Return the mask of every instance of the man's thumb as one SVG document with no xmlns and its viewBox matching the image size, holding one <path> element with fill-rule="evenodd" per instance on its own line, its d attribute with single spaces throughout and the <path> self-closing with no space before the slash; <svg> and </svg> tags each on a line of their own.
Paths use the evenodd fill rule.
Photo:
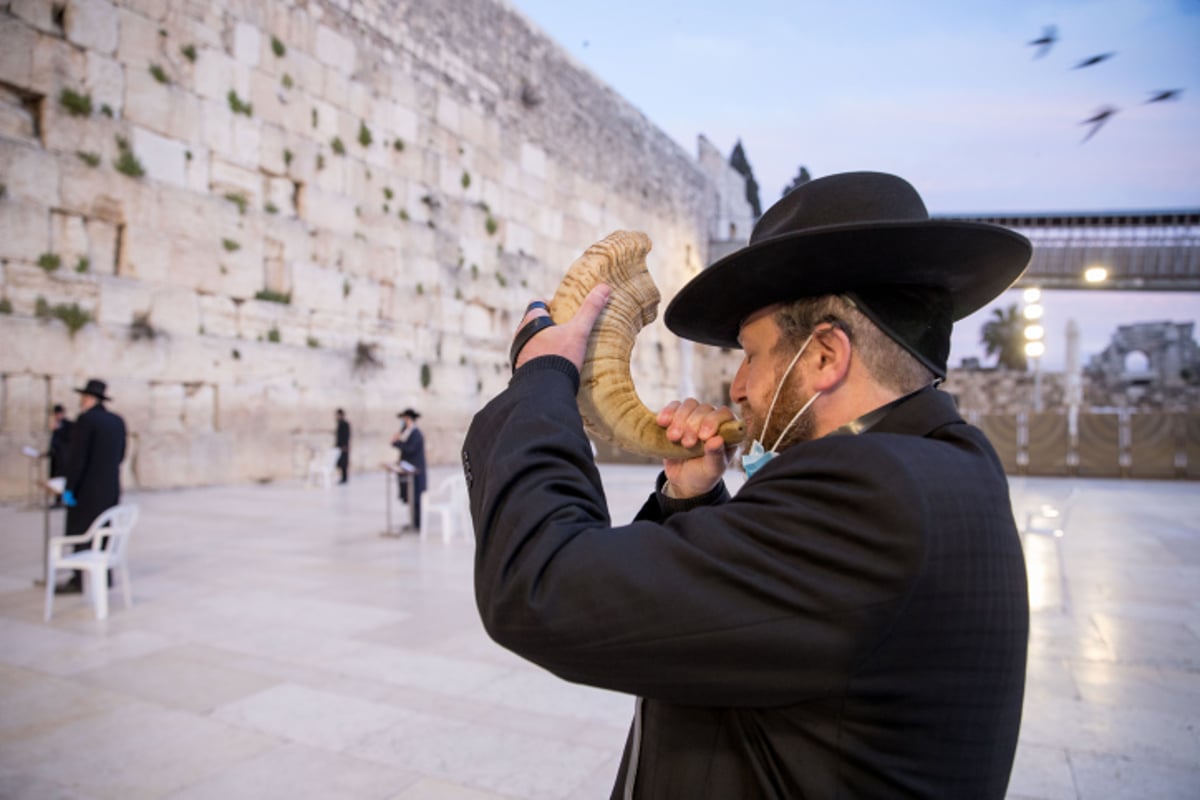
<svg viewBox="0 0 1200 800">
<path fill-rule="evenodd" d="M 577 324 L 590 332 L 595 325 L 598 318 L 610 298 L 612 290 L 607 284 L 601 283 L 594 287 L 585 298 L 572 320 L 572 324 Z"/>
</svg>

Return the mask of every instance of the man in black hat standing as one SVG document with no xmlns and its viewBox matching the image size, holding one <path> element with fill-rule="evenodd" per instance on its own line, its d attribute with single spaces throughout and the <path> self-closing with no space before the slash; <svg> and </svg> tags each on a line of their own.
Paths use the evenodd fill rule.
<svg viewBox="0 0 1200 800">
<path fill-rule="evenodd" d="M 126 427 L 122 418 L 105 407 L 104 403 L 112 398 L 106 397 L 106 383 L 90 378 L 84 388 L 74 390 L 80 394 L 80 413 L 75 421 L 66 458 L 66 484 L 62 498 L 67 507 L 65 535 L 82 535 L 102 512 L 120 502 L 120 465 L 124 458 L 126 445 Z M 76 571 L 70 581 L 58 590 L 65 592 L 77 592 L 82 590 L 82 575 Z M 77 545 L 75 549 L 88 549 L 90 545 Z"/>
<path fill-rule="evenodd" d="M 351 430 L 349 422 L 345 419 L 345 414 L 343 408 L 338 408 L 335 412 L 336 423 L 335 438 L 335 445 L 340 451 L 337 465 L 340 471 L 340 484 L 348 483 L 348 472 Z"/>
<path fill-rule="evenodd" d="M 1019 278 L 1031 254 L 1027 240 L 1008 230 L 984 224 L 930 220 L 919 194 L 899 177 L 854 172 L 810 181 L 765 212 L 746 248 L 716 263 L 683 287 L 664 314 L 669 329 L 691 340 L 745 351 L 731 390 L 752 442 L 741 458 L 749 479 L 732 498 L 721 480 L 736 451 L 715 434 L 733 412 L 690 399 L 666 406 L 657 419 L 671 441 L 704 446 L 702 456 L 666 460 L 655 491 L 632 523 L 614 527 L 574 400 L 588 336 L 608 298 L 608 286 L 594 289 L 572 321 L 523 337 L 510 386 L 475 417 L 462 450 L 477 538 L 476 595 L 484 625 L 496 641 L 567 679 L 637 695 L 636 711 L 613 797 L 1004 797 L 1020 725 L 1028 631 L 1028 603 L 1023 559 L 1001 464 L 982 432 L 966 424 L 936 384 L 945 373 L 951 324 L 987 303 Z M 530 307 L 521 327 L 542 327 L 545 311 Z"/>
<path fill-rule="evenodd" d="M 66 415 L 64 407 L 60 404 L 55 404 L 52 409 L 51 420 L 51 434 L 48 448 L 45 454 L 48 458 L 48 477 L 52 478 L 63 474 L 65 470 L 66 458 L 73 423 Z M 56 496 L 54 502 L 56 508 L 62 505 L 62 496 Z"/>
<path fill-rule="evenodd" d="M 401 420 L 401 430 L 392 437 L 392 446 L 399 450 L 399 460 L 412 466 L 415 471 L 413 476 L 414 496 L 410 504 L 411 512 L 411 528 L 420 531 L 421 498 L 427 487 L 425 449 L 422 431 L 418 428 L 417 421 L 421 415 L 410 406 L 397 415 Z M 402 502 L 409 502 L 408 493 L 408 481 L 399 480 L 399 497 Z"/>
</svg>

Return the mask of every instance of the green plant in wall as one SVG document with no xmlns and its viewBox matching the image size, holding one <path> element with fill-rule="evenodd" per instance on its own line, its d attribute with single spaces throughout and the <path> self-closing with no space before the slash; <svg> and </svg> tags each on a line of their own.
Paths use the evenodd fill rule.
<svg viewBox="0 0 1200 800">
<path fill-rule="evenodd" d="M 284 73 L 281 78 L 281 85 L 286 89 L 292 89 L 294 86 L 294 82 L 292 78 L 289 73 Z"/>
<path fill-rule="evenodd" d="M 96 152 L 76 151 L 77 157 L 87 165 L 93 168 L 98 167 L 101 161 L 101 156 Z"/>
<path fill-rule="evenodd" d="M 93 107 L 91 98 L 89 94 L 76 92 L 68 87 L 64 87 L 60 92 L 59 101 L 61 106 L 69 113 L 74 116 L 83 117 L 89 116 L 92 112 Z"/>
<path fill-rule="evenodd" d="M 416 294 L 421 297 L 424 293 L 424 287 L 422 282 L 418 282 L 415 287 Z"/>
<path fill-rule="evenodd" d="M 318 153 L 316 160 L 316 169 L 319 171 L 323 170 L 325 166 L 325 160 L 323 154 Z"/>
<path fill-rule="evenodd" d="M 293 152 L 289 149 L 284 149 L 283 154 L 283 159 L 286 166 L 290 166 L 292 162 L 293 158 Z"/>
<path fill-rule="evenodd" d="M 279 343 L 281 340 L 281 335 L 278 327 L 272 326 L 267 333 L 267 340 L 273 343 Z"/>
<path fill-rule="evenodd" d="M 114 118 L 114 113 L 111 107 L 107 104 L 102 104 L 100 109 L 100 113 L 104 116 L 110 119 Z"/>
<path fill-rule="evenodd" d="M 471 181 L 470 173 L 464 170 L 461 177 L 460 182 L 464 190 L 470 187 Z"/>
<path fill-rule="evenodd" d="M 477 280 L 479 275 L 479 269 L 476 264 L 472 263 L 470 267 L 470 271 L 472 280 Z"/>
<path fill-rule="evenodd" d="M 227 100 L 232 112 L 236 114 L 242 114 L 248 117 L 252 116 L 252 104 L 241 100 L 234 89 L 230 89 L 227 95 Z"/>
<path fill-rule="evenodd" d="M 241 193 L 230 192 L 225 194 L 224 198 L 238 207 L 239 213 L 244 215 L 248 205 L 248 201 L 245 195 Z"/>
<path fill-rule="evenodd" d="M 291 300 L 291 292 L 284 293 L 268 289 L 263 289 L 255 293 L 255 298 L 259 300 L 284 304 L 290 304 Z"/>
<path fill-rule="evenodd" d="M 269 214 L 277 214 L 279 210 L 277 206 L 271 201 L 267 201 L 264 206 L 264 211 Z"/>
<path fill-rule="evenodd" d="M 489 214 L 486 218 L 485 224 L 485 228 L 488 235 L 494 235 L 498 229 L 498 223 L 496 219 Z"/>
<path fill-rule="evenodd" d="M 342 289 L 343 298 L 346 298 L 350 295 L 352 287 L 350 282 L 348 279 L 344 279 Z"/>
<path fill-rule="evenodd" d="M 35 301 L 35 308 L 34 313 L 36 318 L 43 320 L 50 318 L 50 306 L 44 297 L 38 296 Z"/>
<path fill-rule="evenodd" d="M 316 108 L 311 109 L 311 126 L 315 129 L 318 125 L 318 112 Z"/>
<path fill-rule="evenodd" d="M 404 140 L 398 137 L 393 143 L 393 149 L 397 152 L 401 152 L 404 150 L 405 146 Z"/>
<path fill-rule="evenodd" d="M 77 261 L 74 272 L 82 274 L 88 272 L 90 265 L 90 259 L 85 256 L 81 256 Z"/>
<path fill-rule="evenodd" d="M 276 57 L 283 57 L 286 53 L 286 48 L 283 42 L 278 38 L 272 35 L 271 44 L 272 51 Z"/>
<path fill-rule="evenodd" d="M 360 121 L 360 127 L 358 133 L 358 140 L 361 146 L 365 147 L 369 147 L 373 140 L 372 134 L 364 121 Z"/>
<path fill-rule="evenodd" d="M 378 358 L 377 351 L 378 345 L 375 343 L 368 343 L 360 340 L 356 344 L 353 360 L 353 368 L 356 370 L 375 369 L 382 366 L 382 361 Z"/>
<path fill-rule="evenodd" d="M 115 169 L 128 177 L 139 178 L 146 173 L 140 161 L 133 152 L 128 140 L 123 137 L 118 136 L 115 141 L 118 148 L 118 156 L 114 163 Z"/>
<path fill-rule="evenodd" d="M 394 196 L 393 190 L 389 187 L 384 186 L 382 190 L 384 196 L 386 200 L 391 201 Z"/>
<path fill-rule="evenodd" d="M 497 282 L 501 288 L 507 288 L 507 280 L 503 274 L 499 272 L 496 272 L 495 275 Z"/>
<path fill-rule="evenodd" d="M 399 218 L 404 221 L 409 221 L 409 215 L 405 208 L 401 208 L 398 213 Z"/>
<path fill-rule="evenodd" d="M 48 317 L 59 319 L 66 325 L 70 337 L 74 338 L 75 334 L 92 320 L 91 313 L 76 303 L 48 306 L 43 298 L 39 298 L 38 316 L 43 318 Z"/>
<path fill-rule="evenodd" d="M 61 267 L 62 263 L 60 256 L 54 253 L 48 252 L 40 255 L 37 262 L 38 266 L 49 273 L 55 271 Z"/>
<path fill-rule="evenodd" d="M 319 340 L 312 336 L 308 336 L 306 340 L 307 347 L 314 349 L 318 349 L 320 346 Z"/>
<path fill-rule="evenodd" d="M 345 147 L 340 137 L 335 136 L 331 142 L 331 148 L 336 155 L 344 156 L 346 152 Z"/>
<path fill-rule="evenodd" d="M 0 314 L 11 314 L 13 309 L 11 302 L 7 297 L 2 297 L 0 300 Z"/>
<path fill-rule="evenodd" d="M 421 364 L 420 375 L 421 388 L 426 389 L 430 386 L 432 377 L 431 372 L 431 366 L 427 363 Z"/>
<path fill-rule="evenodd" d="M 195 63 L 197 56 L 197 52 L 196 47 L 192 44 L 181 45 L 180 52 L 189 62 Z"/>
<path fill-rule="evenodd" d="M 234 252 L 240 249 L 240 244 L 235 240 L 227 238 L 222 238 L 222 245 L 226 252 Z"/>
<path fill-rule="evenodd" d="M 150 64 L 149 70 L 154 79 L 161 84 L 169 84 L 170 82 L 169 76 L 161 66 L 157 64 Z"/>
</svg>

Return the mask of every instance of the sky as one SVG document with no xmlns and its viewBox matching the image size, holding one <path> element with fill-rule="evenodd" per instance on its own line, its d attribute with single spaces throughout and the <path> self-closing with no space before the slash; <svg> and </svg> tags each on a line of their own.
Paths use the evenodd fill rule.
<svg viewBox="0 0 1200 800">
<path fill-rule="evenodd" d="M 892 172 L 914 183 L 932 214 L 1035 213 L 1200 209 L 1200 0 L 1010 0 L 1000 3 L 977 0 L 840 0 L 836 3 L 793 0 L 666 2 L 659 0 L 508 0 L 520 11 L 693 155 L 700 134 L 727 155 L 740 140 L 755 174 L 764 209 L 775 202 L 803 165 L 813 177 L 862 168 Z M 1189 322 L 1200 318 L 1200 295 L 1192 293 L 1046 292 L 1047 369 L 1062 369 L 1067 319 L 1079 324 L 1084 358 L 1103 349 L 1117 325 L 1145 321 Z M 978 332 L 991 307 L 957 324 L 950 362 L 981 353 Z M 1106 106 L 1118 109 L 1089 139 L 1087 119 Z M 1058 39 L 1043 56 L 1029 43 L 1040 36 L 1053 25 Z M 1177 99 L 1147 104 L 1154 91 L 1183 89 Z M 1087 57 L 1114 54 L 1093 66 L 1077 68 Z M 1019 295 L 1007 294 L 998 304 L 1019 303 Z"/>
</svg>

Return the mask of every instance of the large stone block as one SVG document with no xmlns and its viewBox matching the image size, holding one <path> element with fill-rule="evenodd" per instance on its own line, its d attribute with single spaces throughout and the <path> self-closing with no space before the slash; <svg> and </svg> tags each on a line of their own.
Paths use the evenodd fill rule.
<svg viewBox="0 0 1200 800">
<path fill-rule="evenodd" d="M 251 68 L 259 66 L 260 58 L 260 46 L 262 35 L 258 27 L 245 21 L 240 21 L 235 24 L 233 34 L 233 56 L 236 61 Z"/>
<path fill-rule="evenodd" d="M 116 55 L 117 60 L 133 71 L 146 71 L 152 63 L 166 67 L 166 61 L 163 51 L 164 42 L 159 32 L 161 27 L 160 23 L 136 11 L 121 7 L 118 11 L 119 18 L 118 22 L 119 34 Z"/>
<path fill-rule="evenodd" d="M 2 418 L 2 429 L 4 433 L 25 433 L 45 430 L 48 409 L 51 404 L 47 394 L 48 388 L 46 379 L 43 375 L 25 374 L 5 374 L 0 377 L 3 391 Z"/>
<path fill-rule="evenodd" d="M 124 84 L 124 69 L 117 60 L 89 50 L 86 54 L 85 75 L 85 86 L 92 99 L 94 107 L 98 109 L 107 106 L 119 117 L 123 112 Z"/>
<path fill-rule="evenodd" d="M 157 229 L 138 224 L 130 224 L 124 227 L 118 271 L 118 275 L 152 283 L 162 283 L 166 281 L 171 272 L 172 250 L 171 238 L 160 233 Z"/>
<path fill-rule="evenodd" d="M 197 298 L 199 317 L 198 332 L 205 336 L 212 336 L 230 339 L 236 338 L 238 333 L 238 306 L 230 297 L 210 294 L 199 294 Z"/>
<path fill-rule="evenodd" d="M 0 48 L 0 81 L 24 90 L 32 86 L 33 54 L 38 36 L 35 30 L 17 18 L 5 15 L 0 17 L 0 40 L 4 46 Z"/>
<path fill-rule="evenodd" d="M 128 327 L 137 315 L 150 313 L 152 306 L 153 289 L 142 281 L 127 278 L 105 277 L 99 281 L 100 293 L 96 309 L 96 313 L 98 324 Z"/>
<path fill-rule="evenodd" d="M 357 49 L 353 41 L 323 24 L 317 24 L 315 34 L 315 45 L 314 52 L 317 59 L 323 63 L 347 75 L 353 73 L 356 65 Z"/>
<path fill-rule="evenodd" d="M 60 33 L 58 24 L 55 19 L 55 9 L 54 5 L 43 0 L 12 0 L 5 7 L 14 17 L 35 28 L 45 33 L 56 34 Z"/>
<path fill-rule="evenodd" d="M 78 91 L 83 90 L 86 73 L 86 60 L 82 52 L 57 37 L 40 34 L 34 47 L 30 84 L 31 89 L 50 98 L 57 103 L 61 88 L 65 86 Z"/>
<path fill-rule="evenodd" d="M 49 214 L 45 207 L 39 203 L 16 198 L 2 198 L 0 202 L 0 258 L 13 259 L 30 263 L 36 262 L 42 253 L 48 252 L 50 245 Z"/>
<path fill-rule="evenodd" d="M 59 173 L 57 159 L 41 148 L 21 142 L 0 138 L 0 179 L 6 186 L 5 197 L 0 198 L 0 214 L 4 214 L 8 202 L 19 200 L 46 206 L 58 206 L 58 179 Z"/>
<path fill-rule="evenodd" d="M 65 34 L 70 41 L 88 50 L 95 51 L 105 55 L 111 55 L 116 49 L 119 39 L 119 16 L 115 7 L 106 0 L 71 0 L 66 6 L 64 17 Z"/>
<path fill-rule="evenodd" d="M 187 155 L 188 149 L 185 143 L 136 127 L 133 132 L 132 145 L 150 178 L 180 187 L 188 187 L 187 168 Z"/>
<path fill-rule="evenodd" d="M 72 269 L 87 273 L 90 269 L 89 248 L 83 216 L 56 211 L 51 211 L 51 252 L 59 256 L 63 265 L 60 269 Z"/>
</svg>

